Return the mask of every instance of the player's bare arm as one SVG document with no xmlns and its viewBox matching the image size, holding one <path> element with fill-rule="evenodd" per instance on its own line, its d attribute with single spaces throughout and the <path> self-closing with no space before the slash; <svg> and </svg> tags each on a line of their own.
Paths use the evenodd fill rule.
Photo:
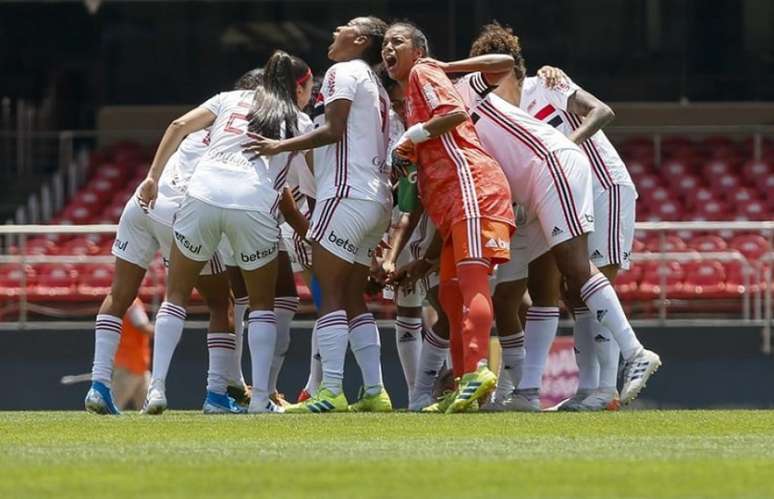
<svg viewBox="0 0 774 499">
<path fill-rule="evenodd" d="M 577 144 L 580 144 L 610 123 L 615 117 L 613 110 L 605 103 L 590 93 L 582 89 L 578 89 L 567 101 L 567 110 L 584 118 L 581 126 L 567 137 Z M 545 83 L 547 87 L 553 89 L 567 79 L 567 75 L 561 69 L 550 66 L 542 66 L 537 74 Z"/>
<path fill-rule="evenodd" d="M 413 288 L 417 280 L 421 279 L 429 272 L 438 267 L 443 242 L 440 233 L 436 232 L 432 241 L 422 258 L 416 260 L 398 269 L 387 282 L 397 284 L 407 289 Z"/>
<path fill-rule="evenodd" d="M 215 121 L 216 116 L 205 108 L 198 107 L 171 122 L 165 131 L 148 172 L 147 178 L 141 183 L 138 189 L 138 198 L 143 208 L 154 207 L 157 194 L 158 182 L 169 159 L 174 153 L 187 135 L 210 126 Z"/>
<path fill-rule="evenodd" d="M 301 237 L 305 237 L 309 227 L 309 222 L 307 219 L 298 208 L 290 188 L 286 186 L 282 193 L 279 204 L 279 209 L 286 221 Z"/>
<path fill-rule="evenodd" d="M 430 139 L 438 137 L 462 124 L 468 117 L 467 111 L 459 110 L 455 110 L 444 114 L 436 116 L 423 123 L 417 123 L 406 130 L 401 138 L 399 145 L 396 149 L 396 153 L 402 158 L 406 159 L 410 159 L 413 152 L 413 144 L 420 143 Z"/>
<path fill-rule="evenodd" d="M 514 65 L 514 60 L 512 56 L 505 54 L 486 54 L 455 61 L 447 62 L 435 61 L 445 73 L 462 73 L 481 72 L 488 84 L 492 86 L 497 86 L 502 80 L 508 76 L 513 69 Z"/>
<path fill-rule="evenodd" d="M 257 155 L 275 155 L 283 152 L 304 151 L 335 143 L 340 141 L 346 129 L 347 120 L 352 102 L 346 99 L 337 99 L 325 105 L 325 123 L 309 133 L 288 139 L 282 140 L 271 139 L 255 134 L 255 140 L 246 146 L 246 150 Z"/>
<path fill-rule="evenodd" d="M 395 270 L 395 262 L 407 243 L 409 238 L 408 236 L 412 234 L 418 223 L 424 210 L 420 208 L 410 213 L 402 213 L 396 226 L 391 227 L 388 237 L 389 245 L 379 266 L 373 276 L 374 279 L 380 282 L 384 282 Z"/>
</svg>

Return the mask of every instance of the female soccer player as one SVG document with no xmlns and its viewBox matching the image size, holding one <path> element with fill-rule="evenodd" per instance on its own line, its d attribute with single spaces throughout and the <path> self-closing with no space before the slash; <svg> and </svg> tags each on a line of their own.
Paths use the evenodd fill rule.
<svg viewBox="0 0 774 499">
<path fill-rule="evenodd" d="M 295 284 L 293 261 L 302 267 L 309 264 L 306 243 L 286 221 L 280 226 L 281 234 L 278 257 L 278 275 L 275 293 L 274 309 L 277 320 L 277 339 L 271 367 L 269 390 L 273 401 L 281 405 L 287 405 L 282 395 L 278 393 L 277 382 L 290 342 L 290 327 L 298 308 L 299 300 Z M 287 187 L 293 197 L 295 210 L 307 210 L 307 196 L 314 197 L 314 180 L 310 169 L 312 158 L 311 154 L 302 155 L 294 155 L 286 176 L 278 179 L 277 189 L 281 191 Z M 243 380 L 241 369 L 241 344 L 244 327 L 244 317 L 248 307 L 247 291 L 237 264 L 230 260 L 228 264 L 229 276 L 235 296 L 235 328 L 239 353 L 237 367 L 238 379 Z M 309 101 L 312 93 L 313 75 L 310 67 L 300 58 L 291 55 L 292 75 L 295 80 L 295 102 L 299 110 L 303 109 Z M 311 119 L 304 113 L 300 111 L 298 124 L 299 132 L 304 133 L 314 128 Z M 303 213 L 294 212 L 286 215 L 285 203 L 281 202 L 279 207 L 283 216 L 295 218 Z M 231 388 L 228 393 L 238 396 Z"/>
<path fill-rule="evenodd" d="M 316 329 L 323 369 L 321 388 L 315 396 L 287 409 L 293 412 L 331 412 L 348 410 L 348 404 L 342 390 L 344 362 L 348 340 L 361 369 L 364 387 L 361 399 L 350 408 L 356 411 L 389 411 L 392 406 L 382 380 L 379 333 L 363 298 L 373 253 L 389 223 L 391 200 L 388 169 L 385 164 L 387 146 L 389 98 L 370 66 L 380 62 L 379 52 L 386 25 L 382 20 L 372 17 L 359 17 L 336 29 L 327 55 L 336 62 L 325 74 L 321 95 L 324 112 L 314 119 L 318 127 L 310 133 L 287 140 L 258 139 L 252 147 L 258 154 L 269 155 L 316 148 L 314 161 L 317 196 L 308 238 L 312 241 L 312 259 L 313 271 L 321 286 L 322 298 Z"/>
<path fill-rule="evenodd" d="M 140 202 L 137 196 L 128 201 L 120 219 L 115 243 L 112 252 L 116 260 L 111 292 L 105 297 L 97 316 L 95 332 L 95 348 L 91 387 L 86 397 L 85 404 L 88 411 L 100 414 L 117 414 L 110 388 L 114 357 L 120 340 L 121 319 L 135 299 L 147 269 L 159 249 L 165 261 L 169 261 L 173 237 L 172 224 L 196 165 L 209 146 L 210 138 L 208 130 L 201 130 L 186 137 L 168 161 L 158 185 L 158 196 L 152 209 Z M 208 339 L 220 341 L 207 342 L 212 344 L 233 345 L 235 339 L 228 332 L 228 285 L 220 255 L 215 253 L 212 259 L 202 270 L 196 284 L 197 289 L 205 299 L 210 312 Z M 241 76 L 234 87 L 239 90 L 253 90 L 260 82 L 260 69 L 255 69 Z M 211 376 L 219 376 L 221 367 L 214 357 L 220 357 L 222 347 L 209 348 Z M 231 374 L 231 367 L 224 367 L 230 382 L 239 382 Z M 163 348 L 153 349 L 160 352 Z"/>
<path fill-rule="evenodd" d="M 443 241 L 440 256 L 440 301 L 449 319 L 453 367 L 456 374 L 462 376 L 457 393 L 447 408 L 447 412 L 462 412 L 495 387 L 496 377 L 486 366 L 489 338 L 493 312 L 488 277 L 491 267 L 509 259 L 508 242 L 514 229 L 510 190 L 499 165 L 482 147 L 462 101 L 442 68 L 435 61 L 420 60 L 427 55 L 427 39 L 418 28 L 407 23 L 395 23 L 386 32 L 381 55 L 389 76 L 400 83 L 405 91 L 408 129 L 403 142 L 398 148 L 400 154 L 414 158 L 418 168 L 418 182 L 424 206 L 436 226 L 439 238 Z M 513 60 L 510 56 L 492 56 L 459 62 L 453 69 L 459 71 L 484 70 L 494 84 L 512 70 Z"/>
<path fill-rule="evenodd" d="M 235 91 L 220 94 L 173 122 L 163 137 L 147 178 L 140 187 L 139 196 L 151 206 L 156 198 L 156 184 L 167 158 L 185 135 L 211 126 L 211 143 L 207 152 L 199 162 L 173 226 L 176 244 L 172 251 L 166 297 L 157 316 L 155 334 L 156 340 L 176 344 L 182 330 L 188 301 L 195 276 L 225 235 L 230 244 L 246 285 L 249 298 L 248 343 L 251 350 L 253 389 L 249 412 L 283 412 L 269 398 L 269 377 L 276 340 L 276 316 L 273 310 L 276 281 L 279 234 L 277 208 L 281 195 L 276 191 L 277 180 L 288 173 L 290 154 L 279 154 L 272 157 L 252 157 L 243 150 L 249 130 L 273 138 L 297 135 L 298 113 L 294 97 L 296 79 L 292 75 L 292 60 L 288 54 L 277 50 L 265 65 L 263 85 L 254 92 Z M 159 373 L 155 371 L 143 412 L 151 414 L 162 413 L 166 406 L 163 387 L 168 362 Z"/>
<path fill-rule="evenodd" d="M 520 61 L 495 91 L 477 72 L 467 76 L 457 84 L 472 114 L 477 117 L 476 128 L 486 148 L 500 161 L 508 175 L 515 201 L 525 206 L 527 220 L 521 231 L 526 237 L 526 251 L 497 271 L 511 277 L 500 282 L 515 282 L 508 290 L 521 290 L 518 294 L 510 297 L 510 303 L 520 304 L 526 270 L 524 262 L 530 262 L 530 273 L 537 278 L 530 281 L 530 294 L 535 303 L 527 313 L 526 350 L 547 354 L 558 322 L 559 281 L 551 276 L 554 263 L 566 280 L 571 301 L 586 305 L 612 333 L 630 367 L 626 372 L 621 401 L 628 402 L 638 394 L 649 377 L 661 365 L 658 356 L 643 347 L 637 339 L 608 280 L 589 261 L 588 234 L 595 227 L 589 162 L 577 146 L 552 127 L 527 114 L 516 106 L 521 96 L 521 80 L 525 72 L 517 40 L 499 25 L 490 25 L 474 43 L 471 55 L 510 54 Z M 537 394 L 544 361 L 538 366 L 533 366 L 528 356 L 520 388 L 534 390 L 534 394 L 516 394 L 530 399 L 530 407 L 537 409 Z M 532 341 L 550 335 L 549 342 Z M 549 335 L 532 333 L 536 330 L 550 331 Z M 534 291 L 531 283 L 541 283 Z"/>
</svg>

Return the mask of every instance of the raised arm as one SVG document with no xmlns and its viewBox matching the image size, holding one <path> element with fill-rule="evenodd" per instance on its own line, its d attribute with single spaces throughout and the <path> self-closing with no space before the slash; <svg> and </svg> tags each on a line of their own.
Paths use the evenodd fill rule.
<svg viewBox="0 0 774 499">
<path fill-rule="evenodd" d="M 157 195 L 157 185 L 166 164 L 187 135 L 211 126 L 216 117 L 213 113 L 202 107 L 198 107 L 171 122 L 167 128 L 161 140 L 145 180 L 140 185 L 138 192 L 139 199 L 144 207 L 154 207 Z"/>
<path fill-rule="evenodd" d="M 512 56 L 505 54 L 486 54 L 456 61 L 446 62 L 437 61 L 440 67 L 447 73 L 462 73 L 481 72 L 487 83 L 493 86 L 497 86 L 503 79 L 507 77 L 514 67 L 514 60 Z"/>
<path fill-rule="evenodd" d="M 345 132 L 352 101 L 346 99 L 337 99 L 325 105 L 325 124 L 305 134 L 285 140 L 275 140 L 264 137 L 258 135 L 255 141 L 251 142 L 245 149 L 258 155 L 272 155 L 284 152 L 304 151 L 335 143 L 341 140 Z"/>
<path fill-rule="evenodd" d="M 587 139 L 603 128 L 612 121 L 615 117 L 613 110 L 606 104 L 590 93 L 582 89 L 578 89 L 568 100 L 568 111 L 584 118 L 580 126 L 570 134 L 568 138 L 577 144 L 581 144 Z"/>
</svg>

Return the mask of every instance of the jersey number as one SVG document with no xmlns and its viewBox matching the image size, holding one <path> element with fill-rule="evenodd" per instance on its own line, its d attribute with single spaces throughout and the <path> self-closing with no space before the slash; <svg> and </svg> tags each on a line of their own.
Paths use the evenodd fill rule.
<svg viewBox="0 0 774 499">
<path fill-rule="evenodd" d="M 239 135 L 243 134 L 244 131 L 234 124 L 239 120 L 244 121 L 248 121 L 246 115 L 238 113 L 232 113 L 229 117 L 224 129 L 224 132 Z"/>
</svg>

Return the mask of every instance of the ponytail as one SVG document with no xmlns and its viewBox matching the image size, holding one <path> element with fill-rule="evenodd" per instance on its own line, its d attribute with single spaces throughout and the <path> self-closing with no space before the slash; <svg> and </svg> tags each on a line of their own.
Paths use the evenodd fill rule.
<svg viewBox="0 0 774 499">
<path fill-rule="evenodd" d="M 248 117 L 250 121 L 248 131 L 273 139 L 280 139 L 284 128 L 285 138 L 294 137 L 298 132 L 297 114 L 298 112 L 295 100 L 296 79 L 294 78 L 293 61 L 291 55 L 277 49 L 264 66 L 263 85 L 256 89 L 252 108 Z"/>
</svg>

